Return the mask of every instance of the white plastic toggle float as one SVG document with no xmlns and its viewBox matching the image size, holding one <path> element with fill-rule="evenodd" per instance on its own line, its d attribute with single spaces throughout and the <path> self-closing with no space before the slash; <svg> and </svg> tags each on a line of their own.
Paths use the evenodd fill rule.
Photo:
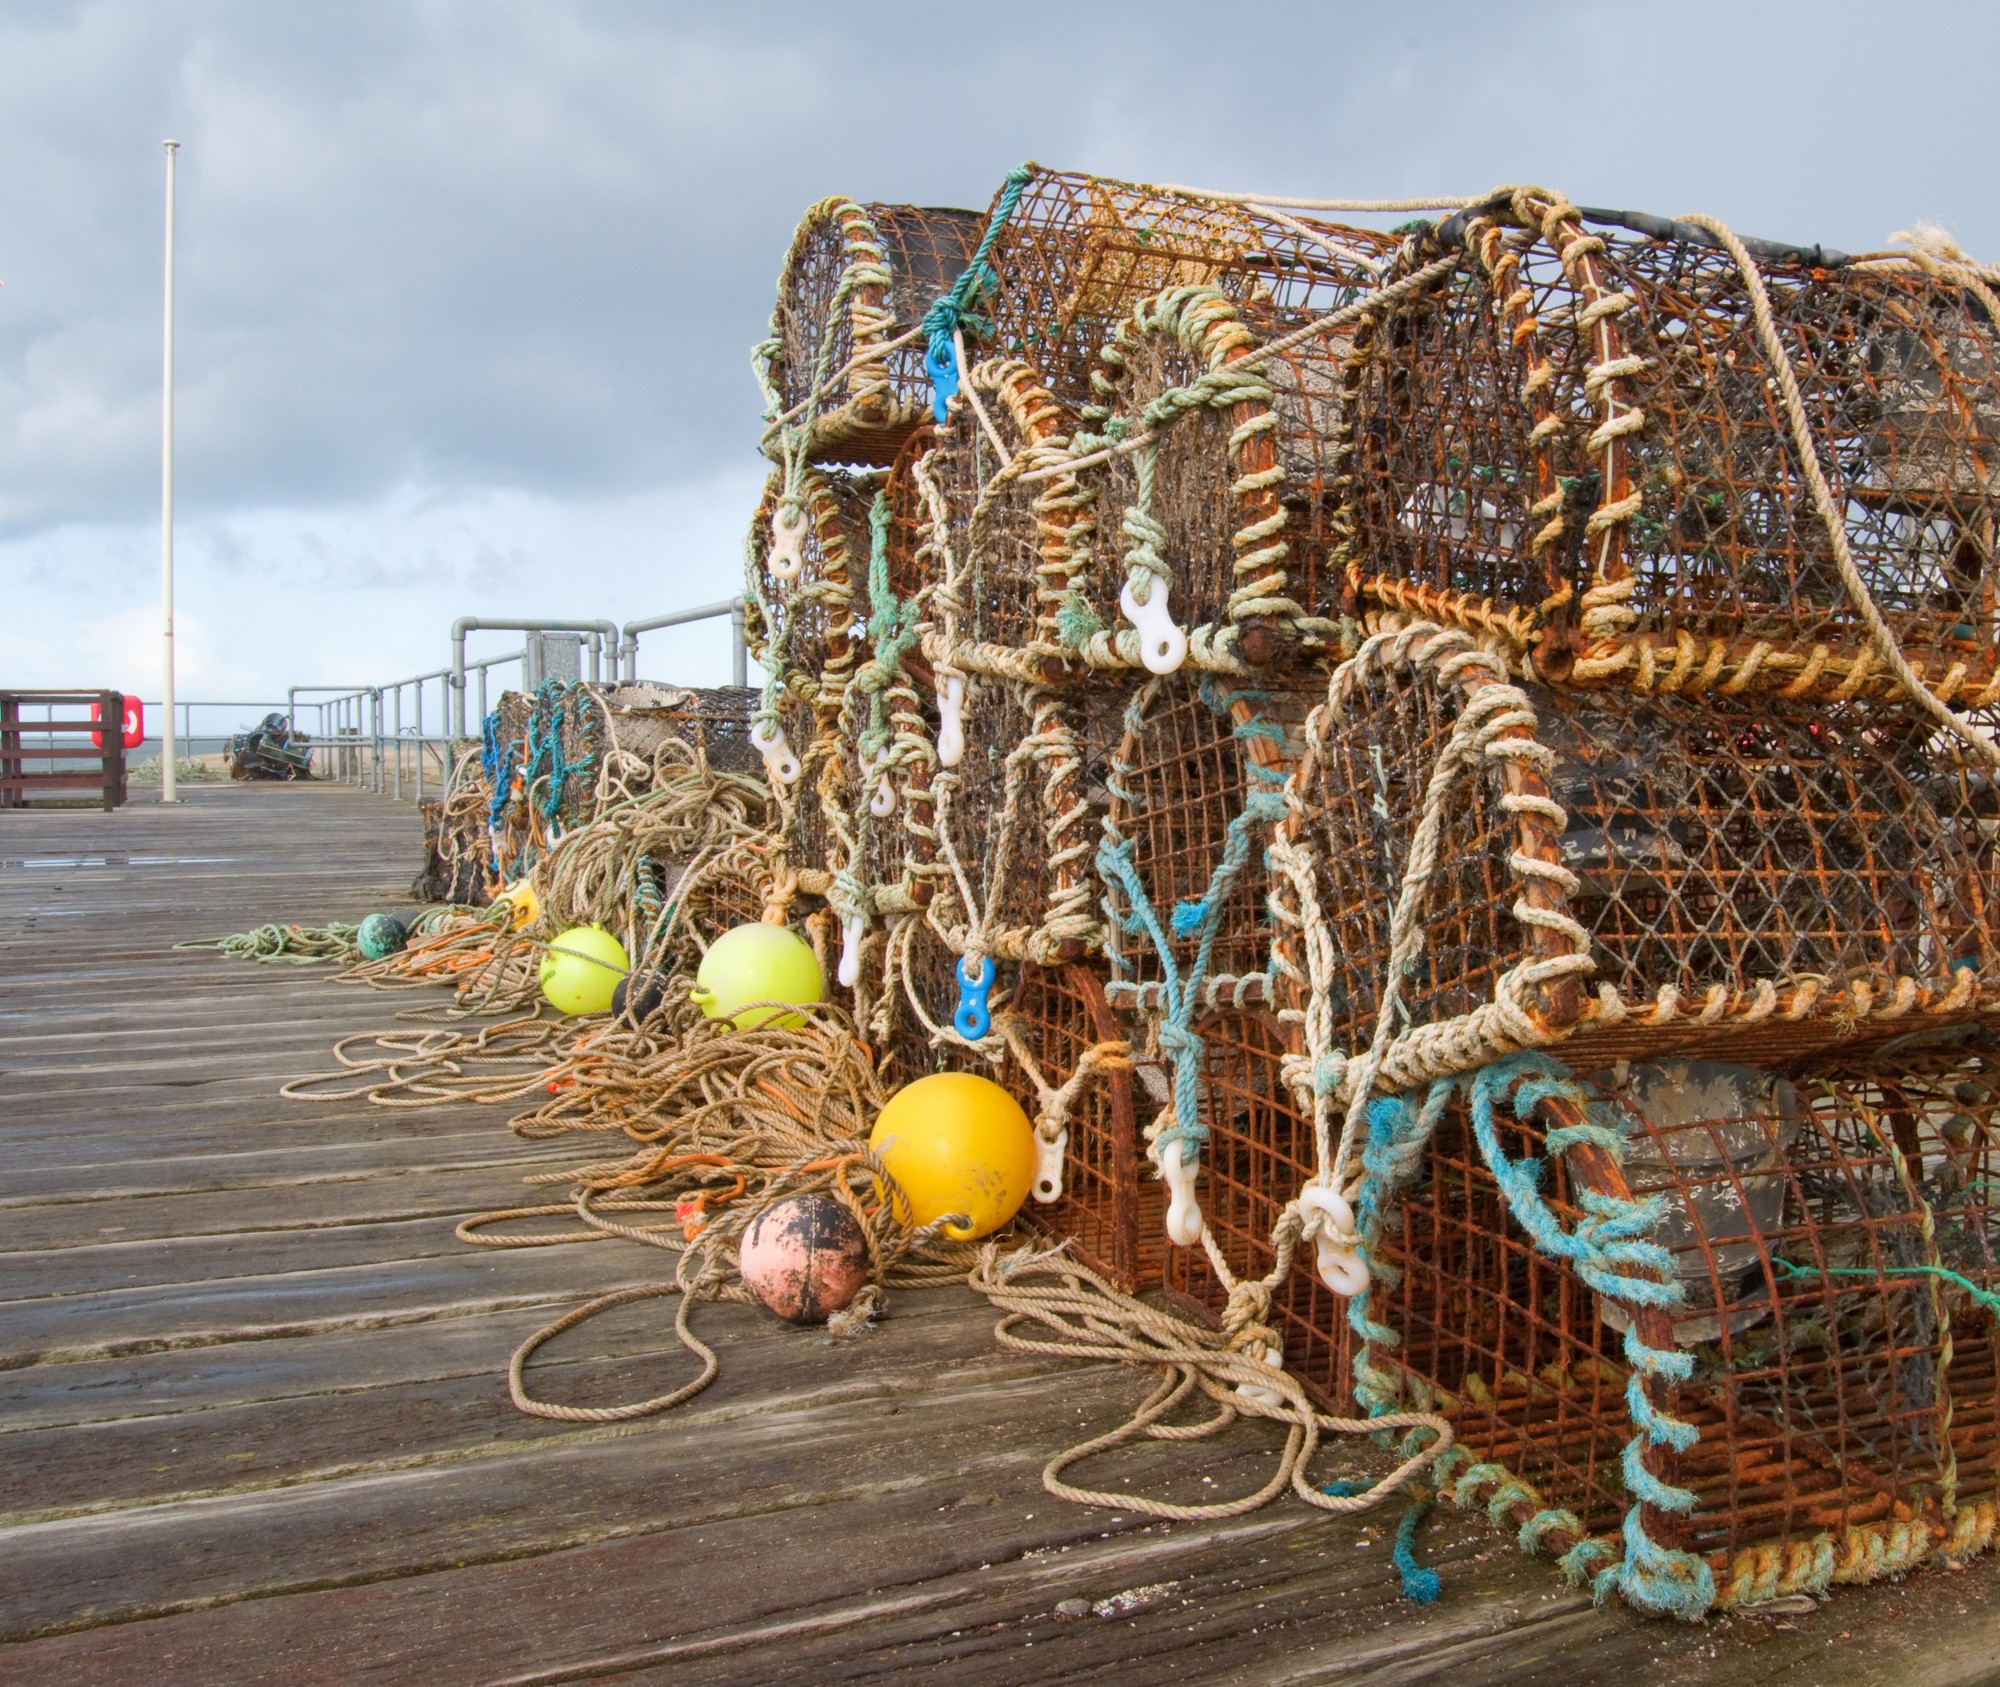
<svg viewBox="0 0 2000 1687">
<path fill-rule="evenodd" d="M 952 674 L 943 677 L 937 696 L 940 723 L 936 746 L 939 763 L 946 767 L 956 767 L 962 759 L 965 747 L 963 726 L 964 682 L 963 676 Z"/>
<path fill-rule="evenodd" d="M 1158 1161 L 1162 1176 L 1169 1188 L 1169 1204 L 1165 1219 L 1165 1227 L 1170 1241 L 1179 1246 L 1195 1246 L 1200 1240 L 1204 1224 L 1196 1193 L 1197 1165 L 1184 1163 L 1181 1142 L 1170 1140 L 1160 1147 Z"/>
<path fill-rule="evenodd" d="M 1275 1408 L 1285 1405 L 1285 1396 L 1277 1390 L 1246 1382 L 1238 1385 L 1235 1392 L 1249 1400 Z M 1275 1370 L 1283 1369 L 1283 1355 L 1281 1350 L 1272 1346 L 1265 1346 L 1261 1354 L 1262 1363 Z"/>
<path fill-rule="evenodd" d="M 1320 1185 L 1307 1185 L 1298 1199 L 1302 1218 L 1318 1211 L 1325 1220 L 1315 1236 L 1318 1272 L 1326 1286 L 1335 1294 L 1350 1299 L 1366 1291 L 1372 1279 L 1354 1237 L 1354 1215 L 1350 1203 L 1339 1193 Z"/>
<path fill-rule="evenodd" d="M 860 946 L 866 916 L 857 914 L 841 919 L 841 952 L 836 975 L 841 986 L 851 989 L 858 985 L 860 973 Z"/>
<path fill-rule="evenodd" d="M 800 763 L 789 745 L 782 727 L 774 724 L 768 728 L 760 721 L 751 727 L 750 741 L 763 757 L 768 775 L 777 783 L 789 785 L 797 781 L 801 773 Z"/>
<path fill-rule="evenodd" d="M 1174 621 L 1168 609 L 1168 585 L 1163 578 L 1155 576 L 1150 583 L 1147 598 L 1143 603 L 1136 597 L 1130 580 L 1121 588 L 1120 605 L 1122 612 L 1139 630 L 1141 659 L 1146 669 L 1156 675 L 1176 672 L 1184 663 L 1188 649 L 1188 636 Z"/>
<path fill-rule="evenodd" d="M 1033 1197 L 1038 1203 L 1049 1204 L 1058 1201 L 1063 1195 L 1063 1171 L 1069 1131 L 1064 1127 L 1050 1137 L 1037 1132 L 1035 1144 L 1036 1168 L 1032 1192 Z"/>
<path fill-rule="evenodd" d="M 897 803 L 896 792 L 889 773 L 888 759 L 886 755 L 869 765 L 865 771 L 867 777 L 877 781 L 869 802 L 869 811 L 875 818 L 884 818 L 894 813 Z"/>
<path fill-rule="evenodd" d="M 765 564 L 775 578 L 789 582 L 798 578 L 804 567 L 803 546 L 808 527 L 807 515 L 803 508 L 797 508 L 789 522 L 786 517 L 786 507 L 781 504 L 772 516 L 771 541 Z"/>
</svg>

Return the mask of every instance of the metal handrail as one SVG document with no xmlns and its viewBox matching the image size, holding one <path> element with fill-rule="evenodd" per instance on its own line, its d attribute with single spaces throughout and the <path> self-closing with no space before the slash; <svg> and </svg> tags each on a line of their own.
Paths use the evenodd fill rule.
<svg viewBox="0 0 2000 1687">
<path fill-rule="evenodd" d="M 629 683 L 636 680 L 638 638 L 640 633 L 727 616 L 731 623 L 731 684 L 739 688 L 747 685 L 747 655 L 744 599 L 740 596 L 692 609 L 625 623 L 619 648 L 624 680 Z"/>
<path fill-rule="evenodd" d="M 536 632 L 559 631 L 596 635 L 591 646 L 591 679 L 593 683 L 601 681 L 602 652 L 608 641 L 615 660 L 620 636 L 617 624 L 609 620 L 578 621 L 529 619 L 513 620 L 492 620 L 469 616 L 455 620 L 452 630 L 453 659 L 450 671 L 457 733 L 462 738 L 465 734 L 465 646 L 468 633 L 478 630 L 500 630 Z"/>
</svg>

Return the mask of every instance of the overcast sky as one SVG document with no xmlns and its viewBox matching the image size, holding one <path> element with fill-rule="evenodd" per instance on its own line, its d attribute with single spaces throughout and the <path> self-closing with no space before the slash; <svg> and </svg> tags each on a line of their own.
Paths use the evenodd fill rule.
<svg viewBox="0 0 2000 1687">
<path fill-rule="evenodd" d="M 1477 192 L 1500 181 L 1540 181 L 1584 203 L 1718 214 L 1745 232 L 1865 250 L 1918 218 L 1944 223 L 1972 253 L 2000 257 L 1992 143 L 2000 10 L 1989 3 L 1623 3 L 1182 4 L 644 4 L 629 0 L 112 0 L 0 3 L 0 684 L 114 685 L 157 697 L 161 138 L 180 139 L 179 409 L 182 695 L 266 698 L 293 682 L 377 680 L 443 663 L 456 614 L 633 618 L 729 595 L 761 472 L 749 347 L 762 334 L 794 221 L 821 195 L 985 207 L 1003 171 L 1023 158 L 1133 177 L 1328 197 Z M 648 640 L 648 673 L 713 683 L 724 675 L 723 637 L 712 627 Z"/>
</svg>

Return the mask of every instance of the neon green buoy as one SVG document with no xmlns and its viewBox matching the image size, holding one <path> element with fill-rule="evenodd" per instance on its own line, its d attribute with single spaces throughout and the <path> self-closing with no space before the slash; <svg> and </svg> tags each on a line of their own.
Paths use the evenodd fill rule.
<svg viewBox="0 0 2000 1687">
<path fill-rule="evenodd" d="M 538 975 L 544 996 L 560 1013 L 571 1015 L 609 1011 L 616 988 L 629 971 L 629 959 L 622 944 L 600 926 L 575 927 L 560 934 L 543 954 Z"/>
<path fill-rule="evenodd" d="M 813 949 L 789 927 L 756 922 L 731 929 L 712 943 L 701 962 L 690 998 L 709 1018 L 727 1020 L 740 1030 L 766 1024 L 782 1028 L 803 1024 L 802 1016 L 772 1006 L 740 1013 L 747 1003 L 787 1003 L 805 1007 L 823 1000 L 824 977 Z"/>
</svg>

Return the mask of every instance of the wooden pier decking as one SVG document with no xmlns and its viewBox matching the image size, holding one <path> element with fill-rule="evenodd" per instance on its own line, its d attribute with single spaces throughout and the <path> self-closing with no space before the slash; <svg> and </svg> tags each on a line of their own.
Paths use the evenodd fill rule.
<svg viewBox="0 0 2000 1687">
<path fill-rule="evenodd" d="M 521 1199 L 520 1173 L 582 1156 L 510 1135 L 506 1108 L 305 1106 L 275 1096 L 285 1077 L 325 1067 L 336 1036 L 386 1025 L 416 998 L 333 986 L 325 969 L 255 966 L 171 945 L 275 919 L 314 922 L 398 904 L 418 861 L 411 811 L 337 786 L 192 787 L 182 807 L 0 814 L 0 1683 L 145 1683 L 953 1682 L 953 1687 L 1091 1683 L 1880 1682 L 1922 1687 L 2000 1679 L 2000 1564 L 1845 1591 L 1814 1612 L 1724 1618 L 1690 1630 L 1596 1609 L 1482 1521 L 1445 1509 L 1424 1537 L 1446 1591 L 1431 1608 L 1401 1602 L 1388 1558 L 1394 1515 L 1339 1521 L 1287 1501 L 1231 1523 L 1166 1525 L 1063 1505 L 1039 1486 L 1049 1454 L 1122 1418 L 1143 1379 L 1001 1353 L 986 1304 L 962 1290 L 898 1296 L 874 1333 L 842 1346 L 734 1308 L 706 1308 L 697 1325 L 721 1351 L 721 1379 L 681 1411 L 631 1425 L 577 1428 L 515 1413 L 502 1377 L 509 1350 L 565 1303 L 662 1274 L 659 1255 L 620 1242 L 520 1252 L 476 1251 L 453 1240 L 456 1217 Z M 602 1318 L 558 1343 L 534 1374 L 542 1395 L 602 1404 L 660 1391 L 688 1373 L 657 1300 Z M 1182 1473 L 1180 1493 L 1242 1491 L 1262 1478 L 1256 1430 Z"/>
</svg>

